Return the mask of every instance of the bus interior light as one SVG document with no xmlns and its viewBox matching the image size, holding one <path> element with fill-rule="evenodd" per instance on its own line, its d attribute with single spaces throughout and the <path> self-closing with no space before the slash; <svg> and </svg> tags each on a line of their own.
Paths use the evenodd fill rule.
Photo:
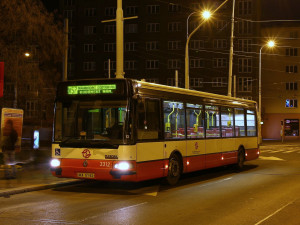
<svg viewBox="0 0 300 225">
<path fill-rule="evenodd" d="M 60 160 L 58 159 L 52 159 L 50 163 L 51 167 L 59 167 L 60 165 Z"/>
</svg>

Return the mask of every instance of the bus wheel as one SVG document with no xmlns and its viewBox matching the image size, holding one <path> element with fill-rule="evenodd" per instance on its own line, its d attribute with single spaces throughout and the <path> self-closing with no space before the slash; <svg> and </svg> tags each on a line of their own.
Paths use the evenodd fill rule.
<svg viewBox="0 0 300 225">
<path fill-rule="evenodd" d="M 242 170 L 244 164 L 245 158 L 245 150 L 243 148 L 239 148 L 238 153 L 236 168 L 238 170 Z"/>
<path fill-rule="evenodd" d="M 172 154 L 169 159 L 169 163 L 168 170 L 167 180 L 168 184 L 173 185 L 175 185 L 178 181 L 181 175 L 182 169 L 182 164 L 179 156 L 177 155 L 179 154 Z"/>
</svg>

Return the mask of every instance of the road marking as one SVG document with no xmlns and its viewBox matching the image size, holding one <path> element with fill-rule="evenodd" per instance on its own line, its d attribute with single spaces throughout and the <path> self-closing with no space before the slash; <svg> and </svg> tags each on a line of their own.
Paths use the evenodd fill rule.
<svg viewBox="0 0 300 225">
<path fill-rule="evenodd" d="M 259 156 L 259 159 L 262 160 L 274 160 L 281 161 L 285 161 L 285 160 L 275 157 L 270 156 L 272 157 Z"/>
<path fill-rule="evenodd" d="M 136 194 L 140 194 L 150 196 L 156 197 L 158 193 L 160 186 L 161 185 L 158 185 L 154 186 L 146 187 L 135 190 L 128 191 L 131 193 Z"/>
<path fill-rule="evenodd" d="M 295 201 L 291 201 L 293 202 L 290 202 L 279 209 L 277 210 L 276 211 L 265 218 L 254 225 L 258 225 L 265 221 L 279 212 L 289 205 L 293 203 Z"/>
</svg>

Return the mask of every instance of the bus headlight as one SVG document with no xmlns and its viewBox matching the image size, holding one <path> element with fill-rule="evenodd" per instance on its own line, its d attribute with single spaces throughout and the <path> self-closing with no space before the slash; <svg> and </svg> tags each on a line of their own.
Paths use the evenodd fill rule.
<svg viewBox="0 0 300 225">
<path fill-rule="evenodd" d="M 59 167 L 60 165 L 60 160 L 58 159 L 52 159 L 50 163 L 51 167 Z"/>
<path fill-rule="evenodd" d="M 131 163 L 127 162 L 119 162 L 115 164 L 114 163 L 114 167 L 115 169 L 124 170 L 128 170 L 133 168 L 133 165 Z"/>
</svg>

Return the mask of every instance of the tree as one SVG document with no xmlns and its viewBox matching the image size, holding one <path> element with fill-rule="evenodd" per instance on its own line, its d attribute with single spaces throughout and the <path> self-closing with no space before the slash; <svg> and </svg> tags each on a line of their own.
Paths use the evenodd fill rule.
<svg viewBox="0 0 300 225">
<path fill-rule="evenodd" d="M 44 107 L 52 107 L 54 99 L 56 82 L 61 79 L 61 65 L 63 54 L 64 44 L 62 23 L 55 18 L 54 14 L 47 12 L 40 0 L 0 0 L 0 61 L 5 61 L 5 86 L 10 88 L 6 88 L 4 94 L 3 106 L 23 108 L 27 117 L 36 117 L 41 120 L 43 116 L 41 112 L 50 110 Z M 40 115 L 30 115 L 32 110 L 41 113 Z M 24 55 L 25 51 L 29 53 L 29 58 Z"/>
</svg>

